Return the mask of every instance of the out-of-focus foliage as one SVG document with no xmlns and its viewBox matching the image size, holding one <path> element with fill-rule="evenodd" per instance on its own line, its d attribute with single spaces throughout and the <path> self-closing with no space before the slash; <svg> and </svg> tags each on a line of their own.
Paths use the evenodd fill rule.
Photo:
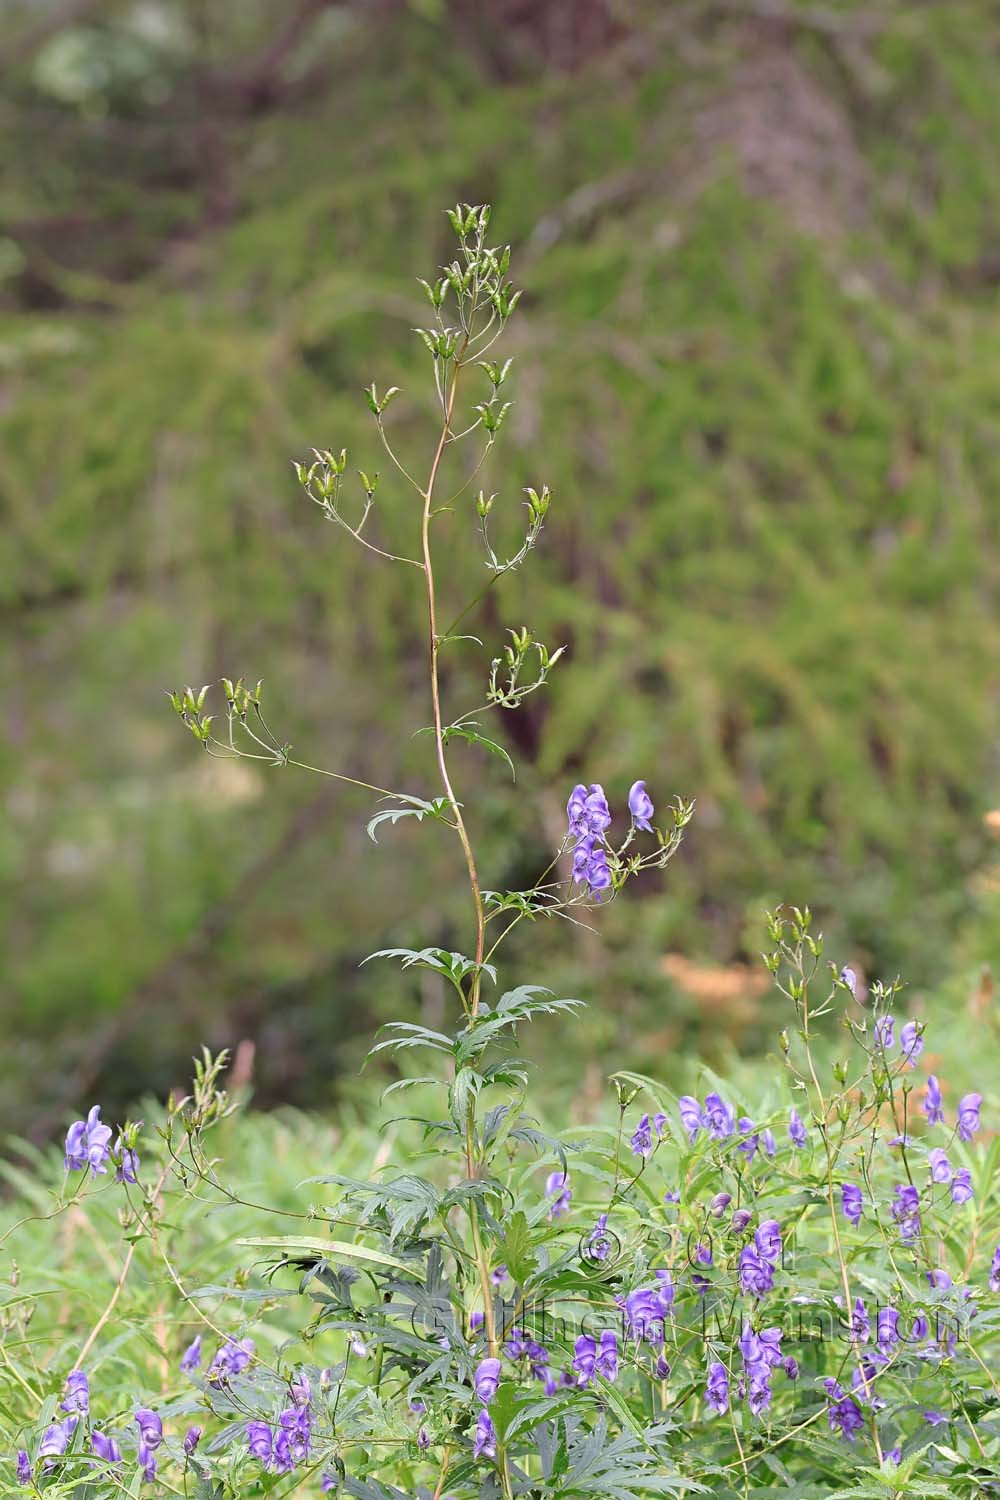
<svg viewBox="0 0 1000 1500">
<path fill-rule="evenodd" d="M 514 243 L 531 316 L 517 335 L 508 443 L 494 474 L 499 535 L 523 484 L 547 482 L 556 495 L 531 579 L 511 581 L 470 628 L 494 651 L 506 626 L 524 623 L 571 649 L 544 707 L 523 707 L 499 726 L 536 768 L 514 788 L 501 762 L 470 748 L 458 792 L 485 837 L 487 884 L 518 886 L 556 846 L 563 796 L 575 779 L 602 780 L 616 801 L 635 775 L 700 805 L 682 854 L 625 930 L 611 910 L 607 959 L 583 936 L 558 950 L 572 992 L 601 1000 L 578 1035 L 626 1060 L 726 1036 L 752 1046 L 772 1029 L 770 1003 L 736 964 L 754 959 L 765 904 L 806 898 L 867 970 L 934 982 L 991 892 L 979 819 L 995 788 L 1000 366 L 997 20 L 986 3 L 582 6 L 575 43 L 570 6 L 415 5 L 79 3 L 5 6 L 0 342 L 0 577 L 5 785 L 0 851 L 4 929 L 5 1114 L 43 1098 L 39 1130 L 53 1127 L 81 1094 L 167 1087 L 198 1040 L 257 1039 L 264 1095 L 323 1100 L 398 977 L 355 972 L 364 951 L 429 933 L 458 944 L 467 917 L 447 848 L 402 827 L 365 840 L 369 802 L 298 774 L 211 763 L 179 731 L 161 689 L 238 673 L 263 678 L 274 721 L 302 759 L 428 794 L 428 740 L 400 738 L 423 694 L 420 604 L 409 577 L 357 552 L 302 501 L 288 463 L 314 445 L 346 447 L 361 468 L 377 462 L 361 386 L 399 384 L 391 425 L 402 454 L 422 464 L 421 292 L 399 296 L 400 271 L 444 255 L 447 229 L 428 204 L 489 197 L 498 234 Z M 403 545 L 416 531 L 412 494 L 382 476 L 377 535 Z M 447 691 L 461 708 L 478 700 L 484 660 L 470 642 L 453 649 Z M 475 567 L 476 521 L 468 500 L 451 521 L 455 563 Z M 965 935 L 962 959 L 990 956 L 988 942 Z M 430 989 L 412 996 L 432 1018 L 441 998 Z"/>
</svg>

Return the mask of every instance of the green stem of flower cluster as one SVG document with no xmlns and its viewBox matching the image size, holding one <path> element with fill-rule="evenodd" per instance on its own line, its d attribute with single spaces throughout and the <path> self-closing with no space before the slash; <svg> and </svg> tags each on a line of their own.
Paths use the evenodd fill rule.
<svg viewBox="0 0 1000 1500">
<path fill-rule="evenodd" d="M 845 1303 L 844 1313 L 849 1323 L 853 1316 L 853 1302 L 848 1270 L 840 1233 L 835 1199 L 834 1180 L 834 1160 L 830 1145 L 828 1126 L 828 1107 L 816 1071 L 811 1050 L 809 1031 L 808 986 L 803 984 L 801 1004 L 802 1036 L 809 1073 L 817 1098 L 817 1117 L 819 1121 L 826 1162 L 826 1192 L 835 1251 L 840 1271 Z M 884 1457 L 875 1417 L 873 1415 L 871 1424 L 874 1444 L 879 1464 L 883 1463 Z M 863 1390 L 868 1390 L 869 1382 L 864 1370 L 862 1357 L 858 1352 L 858 1367 L 861 1372 Z"/>
<path fill-rule="evenodd" d="M 442 427 L 425 488 L 422 492 L 423 501 L 421 542 L 428 611 L 429 653 L 429 670 L 436 758 L 443 789 L 450 804 L 464 855 L 475 908 L 476 930 L 475 958 L 476 968 L 471 981 L 468 1003 L 470 1017 L 474 1018 L 478 1010 L 482 964 L 485 945 L 485 914 L 475 858 L 460 806 L 455 795 L 447 764 L 438 667 L 441 638 L 438 631 L 436 594 L 430 534 L 434 491 L 444 451 L 450 432 L 462 356 L 468 344 L 468 335 L 455 360 L 455 368 L 446 399 Z"/>
<path fill-rule="evenodd" d="M 421 548 L 424 568 L 428 615 L 429 673 L 436 758 L 442 786 L 451 808 L 455 827 L 462 847 L 474 903 L 476 925 L 475 966 L 466 1003 L 468 1018 L 472 1022 L 478 1014 L 485 943 L 485 911 L 474 853 L 460 805 L 455 794 L 447 763 L 439 674 L 439 651 L 442 637 L 438 633 L 435 581 L 430 534 L 434 493 L 442 459 L 450 434 L 461 362 L 469 342 L 468 332 L 455 358 L 454 370 L 444 403 L 444 416 L 438 441 L 422 496 Z M 496 1357 L 498 1348 L 489 1266 L 480 1230 L 478 1205 L 473 1200 L 469 1206 L 470 1229 L 483 1302 L 484 1324 L 491 1357 Z M 469 1102 L 465 1133 L 466 1170 L 470 1180 L 477 1175 L 478 1167 L 475 1148 L 476 1105 L 474 1097 Z M 508 1464 L 502 1445 L 498 1445 L 497 1465 L 503 1492 L 509 1500 L 512 1493 Z"/>
</svg>

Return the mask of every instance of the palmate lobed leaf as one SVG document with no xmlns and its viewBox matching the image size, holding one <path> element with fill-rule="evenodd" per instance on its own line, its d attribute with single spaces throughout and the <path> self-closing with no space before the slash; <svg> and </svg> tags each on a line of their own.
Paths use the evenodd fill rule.
<svg viewBox="0 0 1000 1500">
<path fill-rule="evenodd" d="M 502 995 L 493 1009 L 483 1007 L 480 1012 L 480 1018 L 459 1034 L 455 1047 L 456 1056 L 462 1063 L 474 1057 L 492 1040 L 505 1030 L 515 1030 L 518 1023 L 534 1016 L 567 1013 L 572 1014 L 586 1003 L 575 999 L 538 998 L 542 996 L 551 996 L 552 992 L 541 986 L 526 985 Z"/>
</svg>

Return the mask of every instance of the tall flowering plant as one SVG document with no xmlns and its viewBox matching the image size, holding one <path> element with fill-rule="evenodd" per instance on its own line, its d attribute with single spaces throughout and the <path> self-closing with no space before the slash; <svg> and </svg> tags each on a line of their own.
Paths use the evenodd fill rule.
<svg viewBox="0 0 1000 1500">
<path fill-rule="evenodd" d="M 922 1025 L 899 1014 L 899 986 L 874 986 L 864 1009 L 852 971 L 828 966 L 809 912 L 786 908 L 770 917 L 766 964 L 791 1010 L 773 1086 L 754 1106 L 714 1079 L 680 1098 L 644 1074 L 612 1074 L 610 1124 L 550 1136 L 526 1107 L 527 1067 L 517 1053 L 518 1029 L 539 1016 L 567 1025 L 579 1003 L 531 983 L 504 988 L 498 962 L 505 940 L 523 919 L 589 920 L 643 871 L 668 864 L 693 809 L 640 779 L 610 799 L 599 782 L 568 788 L 566 836 L 530 889 L 497 892 L 482 883 L 471 821 L 458 791 L 459 755 L 469 744 L 510 760 L 485 718 L 514 711 L 545 682 L 563 654 L 515 627 L 484 670 L 483 702 L 458 712 L 446 701 L 440 665 L 475 606 L 540 543 L 552 497 L 545 486 L 525 490 L 521 534 L 507 557 L 494 550 L 497 495 L 471 491 L 504 428 L 511 363 L 492 354 L 520 300 L 508 277 L 510 249 L 489 244 L 489 208 L 461 205 L 449 213 L 456 255 L 424 289 L 429 313 L 416 335 L 426 349 L 437 417 L 425 470 L 402 463 L 389 428 L 389 408 L 401 392 L 370 386 L 365 397 L 390 466 L 415 495 L 411 535 L 390 540 L 374 530 L 378 476 L 360 471 L 352 502 L 346 452 L 320 448 L 295 470 L 307 499 L 379 563 L 409 568 L 426 601 L 426 661 L 436 787 L 418 796 L 323 772 L 380 797 L 368 829 L 378 839 L 404 819 L 440 824 L 455 841 L 469 891 L 468 951 L 396 949 L 374 956 L 436 975 L 453 999 L 451 1024 L 389 1023 L 371 1052 L 427 1056 L 429 1065 L 391 1086 L 431 1104 L 408 1118 L 426 1148 L 411 1162 L 384 1161 L 374 1176 L 312 1178 L 335 1196 L 274 1233 L 281 1210 L 252 1203 L 265 1232 L 241 1240 L 230 1280 L 196 1291 L 170 1232 L 172 1194 L 221 1207 L 247 1202 L 224 1186 L 205 1141 L 232 1107 L 221 1087 L 222 1059 L 203 1058 L 190 1099 L 172 1101 L 155 1140 L 127 1121 L 116 1136 L 95 1107 L 68 1131 L 61 1210 L 113 1170 L 129 1244 L 111 1298 L 84 1340 L 23 1379 L 36 1402 L 7 1402 L 12 1484 L 80 1497 L 150 1489 L 205 1498 L 343 1491 L 362 1500 L 679 1495 L 983 1495 L 1000 1486 L 998 1203 L 991 1187 L 998 1151 L 984 1148 L 979 1093 L 952 1100 L 936 1075 L 921 1081 Z M 95 1368 L 128 1293 L 136 1245 L 151 1245 L 167 1292 L 188 1326 L 183 1341 L 150 1327 L 170 1373 L 123 1407 L 102 1394 Z M 208 689 L 171 694 L 174 709 L 208 754 L 305 768 L 265 719 L 260 685 L 225 679 L 220 713 L 209 712 Z M 471 602 L 443 597 L 435 547 L 442 515 L 466 515 L 481 535 L 487 578 Z M 818 1025 L 839 1012 L 848 1054 L 830 1068 L 814 1048 Z M 296 1293 L 309 1315 L 289 1312 Z"/>
</svg>

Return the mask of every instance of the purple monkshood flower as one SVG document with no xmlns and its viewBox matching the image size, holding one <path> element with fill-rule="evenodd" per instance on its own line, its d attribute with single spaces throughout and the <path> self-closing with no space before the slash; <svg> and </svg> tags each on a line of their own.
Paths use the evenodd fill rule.
<svg viewBox="0 0 1000 1500">
<path fill-rule="evenodd" d="M 760 1334 L 756 1334 L 749 1323 L 745 1323 L 738 1343 L 743 1359 L 744 1373 L 749 1383 L 749 1404 L 753 1415 L 759 1415 L 769 1406 L 772 1396 L 770 1381 L 771 1370 L 782 1361 L 781 1348 L 781 1332 L 778 1328 L 765 1329 Z"/>
<path fill-rule="evenodd" d="M 418 1431 L 417 1438 L 418 1449 L 422 1451 L 427 1451 L 431 1445 L 431 1439 L 430 1435 L 425 1427 L 421 1426 Z"/>
<path fill-rule="evenodd" d="M 473 1446 L 473 1456 L 477 1459 L 481 1457 L 495 1458 L 496 1454 L 497 1435 L 493 1424 L 487 1411 L 483 1409 L 478 1416 Z"/>
<path fill-rule="evenodd" d="M 894 1045 L 894 1033 L 895 1019 L 890 1013 L 879 1017 L 875 1022 L 874 1029 L 874 1038 L 877 1045 L 882 1051 L 889 1051 Z"/>
<path fill-rule="evenodd" d="M 578 783 L 572 790 L 567 803 L 568 832 L 570 837 L 579 838 L 601 830 L 592 828 L 588 814 L 587 800 L 589 795 L 587 787 Z"/>
<path fill-rule="evenodd" d="M 698 1242 L 694 1248 L 692 1258 L 694 1262 L 702 1265 L 709 1266 L 713 1266 L 713 1252 L 710 1244 L 706 1242 Z"/>
<path fill-rule="evenodd" d="M 270 1426 L 263 1421 L 253 1420 L 247 1423 L 246 1432 L 248 1447 L 250 1455 L 266 1466 L 271 1463 L 273 1452 L 273 1434 Z"/>
<path fill-rule="evenodd" d="M 675 1295 L 675 1291 L 670 1270 L 666 1268 L 662 1268 L 655 1271 L 657 1293 L 665 1312 L 669 1313 L 672 1309 Z"/>
<path fill-rule="evenodd" d="M 960 1168 L 955 1171 L 951 1186 L 951 1193 L 952 1201 L 957 1204 L 963 1204 L 969 1201 L 974 1197 L 974 1193 L 971 1182 L 971 1174 L 969 1168 Z"/>
<path fill-rule="evenodd" d="M 474 1381 L 474 1388 L 477 1399 L 484 1405 L 492 1401 L 496 1395 L 499 1384 L 501 1372 L 501 1361 L 497 1358 L 487 1358 L 480 1362 L 475 1372 Z"/>
<path fill-rule="evenodd" d="M 983 1097 L 977 1093 L 969 1093 L 960 1099 L 958 1107 L 958 1135 L 960 1140 L 966 1143 L 970 1142 L 980 1127 L 980 1108 Z"/>
<path fill-rule="evenodd" d="M 310 1450 L 312 1418 L 311 1408 L 307 1403 L 286 1408 L 279 1417 L 279 1430 L 275 1440 L 275 1450 L 280 1469 L 285 1472 L 308 1459 Z"/>
<path fill-rule="evenodd" d="M 737 1128 L 740 1136 L 738 1143 L 738 1150 L 747 1156 L 748 1162 L 752 1162 L 759 1146 L 760 1139 L 759 1134 L 754 1131 L 754 1122 L 748 1117 L 739 1117 Z"/>
<path fill-rule="evenodd" d="M 504 1352 L 510 1360 L 515 1361 L 526 1355 L 528 1351 L 529 1341 L 523 1329 L 517 1326 L 511 1326 L 508 1341 L 504 1347 Z"/>
<path fill-rule="evenodd" d="M 584 881 L 586 877 L 586 871 L 588 863 L 596 845 L 596 840 L 591 834 L 580 838 L 574 847 L 572 872 L 574 881 Z"/>
<path fill-rule="evenodd" d="M 762 1221 L 754 1235 L 755 1246 L 759 1254 L 774 1265 L 780 1259 L 782 1247 L 781 1229 L 777 1221 L 773 1219 Z"/>
<path fill-rule="evenodd" d="M 928 1075 L 926 1095 L 922 1106 L 930 1125 L 943 1123 L 944 1117 L 942 1105 L 943 1101 L 938 1079 L 935 1075 Z"/>
<path fill-rule="evenodd" d="M 336 1476 L 328 1471 L 324 1471 L 321 1476 L 320 1483 L 320 1490 L 323 1492 L 329 1492 L 333 1491 L 337 1488 L 338 1482 Z"/>
<path fill-rule="evenodd" d="M 611 815 L 603 789 L 597 783 L 588 790 L 582 785 L 577 785 L 571 794 L 567 806 L 570 836 L 576 840 L 573 859 L 573 877 L 575 881 L 588 884 L 600 900 L 600 892 L 611 885 L 611 876 L 604 847 L 599 842 L 611 822 Z"/>
<path fill-rule="evenodd" d="M 761 1330 L 759 1336 L 761 1354 L 769 1367 L 775 1367 L 782 1362 L 781 1346 L 782 1333 L 780 1329 L 775 1327 Z"/>
<path fill-rule="evenodd" d="M 66 1378 L 66 1394 L 61 1406 L 62 1410 L 68 1412 L 77 1412 L 85 1414 L 89 1413 L 89 1385 L 88 1378 L 85 1372 L 81 1370 L 74 1370 Z"/>
<path fill-rule="evenodd" d="M 760 1143 L 765 1154 L 769 1159 L 774 1157 L 776 1152 L 776 1143 L 774 1135 L 772 1131 L 769 1127 L 764 1127 L 760 1133 Z"/>
<path fill-rule="evenodd" d="M 180 1360 L 180 1370 L 185 1373 L 192 1373 L 200 1367 L 202 1355 L 202 1342 L 201 1335 L 197 1335 L 185 1351 Z"/>
<path fill-rule="evenodd" d="M 183 1442 L 183 1449 L 185 1456 L 189 1457 L 193 1454 L 199 1443 L 202 1435 L 202 1428 L 197 1425 L 193 1425 L 186 1432 Z"/>
<path fill-rule="evenodd" d="M 680 1202 L 681 1196 L 679 1191 L 669 1189 L 664 1191 L 663 1198 L 664 1203 L 676 1204 Z"/>
<path fill-rule="evenodd" d="M 631 1150 L 633 1154 L 647 1158 L 653 1153 L 653 1139 L 650 1115 L 647 1113 L 642 1116 L 630 1141 Z"/>
<path fill-rule="evenodd" d="M 909 1021 L 901 1027 L 900 1039 L 903 1060 L 908 1063 L 911 1069 L 915 1068 L 918 1059 L 924 1048 L 924 1037 L 918 1033 L 918 1024 L 914 1021 Z"/>
<path fill-rule="evenodd" d="M 790 1108 L 788 1133 L 793 1145 L 797 1150 L 805 1147 L 807 1140 L 807 1133 L 805 1125 L 795 1108 Z"/>
<path fill-rule="evenodd" d="M 575 1342 L 572 1367 L 577 1373 L 579 1386 L 584 1387 L 588 1385 L 593 1376 L 596 1362 L 597 1348 L 596 1340 L 587 1335 L 580 1335 Z"/>
<path fill-rule="evenodd" d="M 877 1375 L 877 1362 L 884 1362 L 885 1358 L 881 1353 L 875 1354 L 870 1351 L 863 1351 L 862 1357 L 852 1376 L 852 1384 L 855 1400 L 870 1407 L 872 1411 L 883 1409 L 885 1403 L 875 1395 L 874 1385 Z"/>
<path fill-rule="evenodd" d="M 848 966 L 844 966 L 841 970 L 838 977 L 839 983 L 848 989 L 854 997 L 857 993 L 857 977 L 855 971 Z"/>
<path fill-rule="evenodd" d="M 163 1431 L 162 1420 L 156 1412 L 147 1408 L 139 1408 L 134 1411 L 134 1418 L 139 1429 L 141 1442 L 148 1450 L 153 1451 L 159 1446 L 163 1438 Z"/>
<path fill-rule="evenodd" d="M 605 849 L 592 836 L 581 840 L 574 851 L 573 866 L 573 879 L 579 883 L 586 884 L 599 900 L 601 891 L 609 888 L 612 882 Z"/>
<path fill-rule="evenodd" d="M 758 1378 L 751 1378 L 749 1382 L 748 1402 L 751 1412 L 758 1417 L 770 1404 L 772 1397 L 772 1390 L 770 1380 L 770 1373 L 767 1372 Z"/>
<path fill-rule="evenodd" d="M 585 823 L 587 831 L 594 834 L 603 834 L 610 826 L 612 819 L 607 799 L 603 787 L 599 784 L 592 784 L 586 799 Z"/>
<path fill-rule="evenodd" d="M 749 1293 L 760 1298 L 772 1289 L 774 1277 L 774 1267 L 751 1246 L 747 1244 L 742 1251 L 739 1260 L 739 1274 L 741 1289 L 744 1293 Z"/>
<path fill-rule="evenodd" d="M 946 1414 L 935 1410 L 928 1410 L 923 1413 L 924 1421 L 932 1426 L 942 1425 L 948 1422 L 949 1418 Z"/>
<path fill-rule="evenodd" d="M 832 1378 L 826 1378 L 823 1383 L 830 1401 L 828 1412 L 828 1419 L 831 1432 L 839 1431 L 848 1441 L 853 1441 L 855 1434 L 864 1427 L 864 1419 L 861 1409 L 853 1398 L 847 1395 L 839 1384 Z"/>
<path fill-rule="evenodd" d="M 715 1362 L 709 1365 L 705 1397 L 706 1404 L 722 1415 L 729 1409 L 729 1380 L 725 1365 L 719 1362 Z"/>
<path fill-rule="evenodd" d="M 718 1140 L 729 1139 L 735 1132 L 735 1112 L 732 1107 L 725 1103 L 717 1092 L 706 1095 L 703 1117 L 703 1122 L 712 1138 Z"/>
<path fill-rule="evenodd" d="M 292 1454 L 289 1434 L 280 1426 L 274 1433 L 272 1463 L 273 1471 L 279 1475 L 291 1472 L 295 1466 L 295 1460 Z"/>
<path fill-rule="evenodd" d="M 782 1366 L 787 1379 L 794 1381 L 798 1379 L 799 1373 L 799 1367 L 798 1362 L 794 1356 L 786 1356 L 782 1362 Z"/>
<path fill-rule="evenodd" d="M 546 1180 L 545 1189 L 545 1195 L 553 1200 L 550 1207 L 549 1214 L 550 1218 L 554 1219 L 558 1218 L 568 1211 L 572 1198 L 572 1191 L 570 1186 L 568 1173 L 560 1169 L 549 1174 Z"/>
<path fill-rule="evenodd" d="M 854 1311 L 850 1321 L 850 1330 L 852 1338 L 862 1342 L 867 1341 L 870 1331 L 870 1321 L 864 1300 L 860 1296 L 855 1299 Z"/>
<path fill-rule="evenodd" d="M 75 1429 L 79 1421 L 79 1415 L 73 1413 L 60 1422 L 52 1423 L 43 1433 L 38 1450 L 38 1458 L 45 1459 L 60 1456 L 66 1452 Z M 45 1468 L 51 1467 L 46 1463 Z"/>
<path fill-rule="evenodd" d="M 655 1366 L 655 1377 L 661 1381 L 669 1379 L 671 1371 L 671 1367 L 669 1362 L 662 1353 L 657 1358 Z"/>
<path fill-rule="evenodd" d="M 879 1310 L 877 1318 L 877 1342 L 880 1350 L 884 1353 L 891 1351 L 899 1343 L 898 1322 L 899 1315 L 896 1309 L 890 1306 Z"/>
<path fill-rule="evenodd" d="M 31 1483 L 32 1477 L 32 1468 L 27 1450 L 18 1449 L 16 1460 L 16 1474 L 17 1482 L 21 1485 L 27 1485 Z"/>
<path fill-rule="evenodd" d="M 120 1464 L 123 1458 L 120 1448 L 115 1440 L 106 1436 L 97 1429 L 92 1429 L 90 1436 L 92 1449 L 96 1456 L 103 1461 L 110 1464 Z"/>
<path fill-rule="evenodd" d="M 989 1277 L 989 1288 L 991 1292 L 1000 1293 L 1000 1245 L 994 1250 Z"/>
<path fill-rule="evenodd" d="M 645 1341 L 652 1343 L 661 1342 L 663 1335 L 665 1315 L 656 1288 L 638 1288 L 628 1294 L 621 1303 L 630 1335 L 640 1342 Z"/>
<path fill-rule="evenodd" d="M 841 1187 L 841 1195 L 842 1201 L 841 1205 L 843 1214 L 856 1228 L 859 1224 L 862 1212 L 863 1201 L 861 1189 L 857 1185 L 846 1183 Z"/>
<path fill-rule="evenodd" d="M 731 1219 L 731 1227 L 734 1233 L 742 1233 L 749 1225 L 753 1217 L 751 1212 L 744 1208 L 739 1208 L 733 1211 Z"/>
<path fill-rule="evenodd" d="M 135 1149 L 126 1145 L 123 1135 L 119 1133 L 115 1146 L 114 1153 L 118 1161 L 115 1177 L 116 1182 L 133 1185 L 137 1183 L 140 1164 L 140 1159 Z"/>
<path fill-rule="evenodd" d="M 946 1152 L 941 1148 L 935 1148 L 929 1153 L 928 1160 L 932 1180 L 937 1183 L 947 1183 L 951 1181 L 953 1175 L 951 1165 Z"/>
<path fill-rule="evenodd" d="M 613 1382 L 617 1379 L 619 1364 L 618 1340 L 614 1332 L 610 1330 L 604 1330 L 600 1336 L 600 1342 L 595 1364 L 596 1372 L 609 1382 Z"/>
<path fill-rule="evenodd" d="M 628 798 L 628 807 L 637 828 L 649 832 L 653 831 L 650 820 L 653 816 L 655 810 L 651 799 L 646 791 L 646 782 L 638 779 L 631 787 Z"/>
<path fill-rule="evenodd" d="M 719 1219 L 732 1201 L 732 1195 L 726 1192 L 720 1192 L 713 1197 L 709 1206 L 709 1211 L 712 1216 Z"/>
<path fill-rule="evenodd" d="M 942 1291 L 947 1291 L 951 1289 L 953 1285 L 953 1280 L 948 1272 L 939 1268 L 930 1269 L 926 1274 L 930 1286 L 935 1290 Z"/>
<path fill-rule="evenodd" d="M 623 1309 L 630 1336 L 641 1342 L 658 1343 L 663 1341 L 665 1319 L 671 1314 L 675 1292 L 669 1272 L 657 1272 L 657 1286 L 636 1288 L 617 1304 Z"/>
<path fill-rule="evenodd" d="M 611 824 L 611 814 L 603 788 L 600 784 L 592 784 L 589 789 L 579 783 L 571 793 L 567 806 L 570 835 L 578 838 L 589 834 L 594 835 L 603 834 Z"/>
<path fill-rule="evenodd" d="M 598 848 L 593 851 L 587 866 L 585 874 L 585 880 L 592 894 L 600 901 L 602 891 L 609 889 L 612 883 L 612 877 L 605 852 Z"/>
<path fill-rule="evenodd" d="M 501 1263 L 494 1268 L 490 1274 L 490 1279 L 493 1286 L 498 1288 L 502 1287 L 509 1278 L 509 1272 L 506 1264 Z"/>
<path fill-rule="evenodd" d="M 607 1260 L 613 1248 L 612 1239 L 607 1230 L 608 1214 L 603 1212 L 599 1217 L 586 1243 L 586 1249 L 587 1257 L 592 1261 L 602 1263 Z"/>
<path fill-rule="evenodd" d="M 750 1373 L 759 1375 L 765 1373 L 781 1362 L 781 1331 L 776 1328 L 762 1330 L 759 1334 L 755 1332 L 749 1322 L 744 1322 L 738 1343 L 746 1370 Z"/>
<path fill-rule="evenodd" d="M 919 1342 L 927 1337 L 929 1329 L 928 1321 L 924 1314 L 917 1313 L 912 1320 L 909 1336 L 910 1341 L 915 1343 Z"/>
<path fill-rule="evenodd" d="M 681 1122 L 688 1133 L 689 1143 L 693 1144 L 702 1126 L 707 1124 L 703 1117 L 702 1110 L 698 1100 L 690 1096 L 681 1096 L 678 1101 L 679 1111 Z"/>
<path fill-rule="evenodd" d="M 224 1346 L 216 1353 L 208 1370 L 208 1377 L 215 1385 L 228 1377 L 243 1371 L 249 1363 L 254 1350 L 254 1341 L 248 1338 L 238 1341 L 229 1338 Z"/>
<path fill-rule="evenodd" d="M 890 1213 L 899 1226 L 901 1237 L 905 1240 L 911 1239 L 920 1233 L 919 1194 L 914 1186 L 908 1183 L 896 1185 L 894 1190 L 896 1201 L 891 1204 Z"/>
<path fill-rule="evenodd" d="M 67 1133 L 65 1145 L 65 1167 L 67 1171 L 82 1170 L 89 1166 L 92 1176 L 106 1174 L 106 1162 L 110 1153 L 111 1129 L 100 1121 L 100 1105 L 95 1105 L 90 1110 L 86 1120 L 78 1120 L 71 1125 Z"/>
<path fill-rule="evenodd" d="M 484 1313 L 477 1309 L 470 1312 L 469 1325 L 469 1329 L 470 1335 L 476 1333 L 484 1327 Z"/>
</svg>

